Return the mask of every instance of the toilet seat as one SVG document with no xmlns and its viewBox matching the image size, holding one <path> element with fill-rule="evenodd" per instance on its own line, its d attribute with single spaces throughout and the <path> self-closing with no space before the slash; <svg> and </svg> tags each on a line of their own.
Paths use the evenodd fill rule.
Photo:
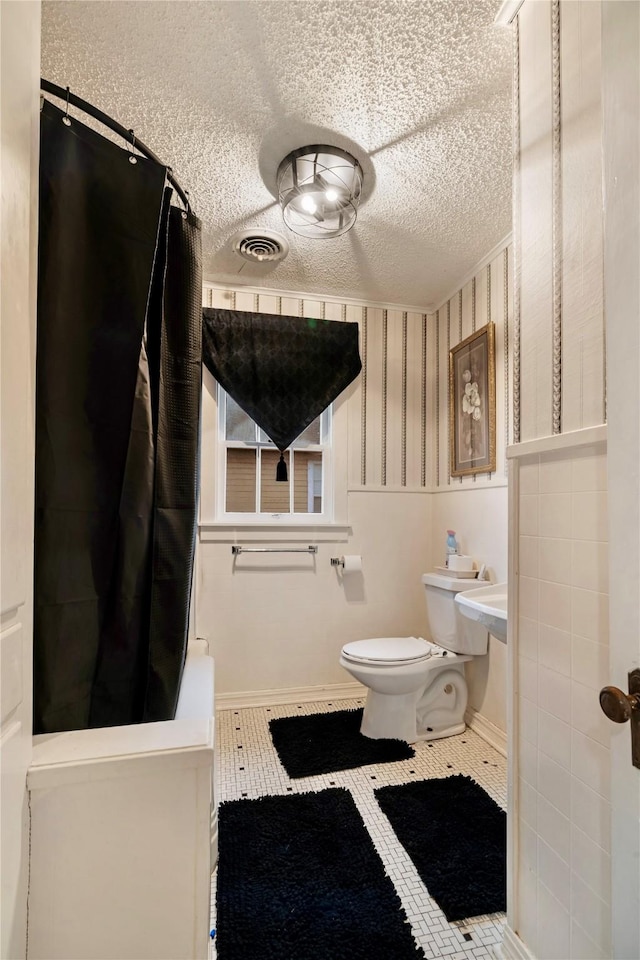
<svg viewBox="0 0 640 960">
<path fill-rule="evenodd" d="M 421 662 L 427 660 L 431 657 L 431 645 L 423 639 L 412 637 L 394 637 L 376 638 L 354 641 L 346 644 L 341 651 L 344 658 L 353 662 L 383 666 L 393 666 Z"/>
</svg>

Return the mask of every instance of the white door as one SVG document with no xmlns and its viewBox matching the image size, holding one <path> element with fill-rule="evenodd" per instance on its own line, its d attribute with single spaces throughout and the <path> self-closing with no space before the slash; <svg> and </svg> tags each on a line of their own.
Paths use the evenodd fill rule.
<svg viewBox="0 0 640 960">
<path fill-rule="evenodd" d="M 603 47 L 604 163 L 605 201 L 605 303 L 607 331 L 609 535 L 610 549 L 610 683 L 627 692 L 627 673 L 640 665 L 640 202 L 638 183 L 640 162 L 640 3 L 611 0 L 602 4 Z M 630 723 L 613 726 L 611 747 L 612 779 L 612 915 L 613 957 L 635 960 L 640 957 L 640 770 L 631 765 Z"/>
<path fill-rule="evenodd" d="M 1 288 L 0 311 L 1 339 L 1 448 L 0 663 L 1 685 L 0 714 L 0 843 L 1 849 L 0 956 L 13 960 L 25 956 L 29 831 L 26 774 L 31 755 L 31 689 L 34 430 L 33 426 L 36 244 L 37 224 L 37 180 L 39 103 L 40 5 L 35 2 L 1 2 L 0 6 L 1 34 L 1 160 L 2 164 L 1 227 Z"/>
</svg>

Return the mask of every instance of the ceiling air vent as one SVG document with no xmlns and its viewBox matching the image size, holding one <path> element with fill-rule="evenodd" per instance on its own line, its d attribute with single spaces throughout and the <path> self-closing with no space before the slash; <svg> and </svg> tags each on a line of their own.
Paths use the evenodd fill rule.
<svg viewBox="0 0 640 960">
<path fill-rule="evenodd" d="M 275 262 L 284 259 L 289 251 L 289 244 L 283 236 L 276 232 L 268 230 L 245 230 L 233 237 L 232 246 L 233 250 L 244 259 L 252 263 Z"/>
</svg>

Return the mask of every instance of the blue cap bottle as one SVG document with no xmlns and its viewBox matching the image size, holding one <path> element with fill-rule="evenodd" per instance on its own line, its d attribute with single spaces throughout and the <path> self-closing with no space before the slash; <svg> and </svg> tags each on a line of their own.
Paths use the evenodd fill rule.
<svg viewBox="0 0 640 960">
<path fill-rule="evenodd" d="M 450 555 L 458 553 L 458 545 L 455 536 L 455 530 L 447 530 L 446 551 L 446 556 L 445 565 L 448 566 L 449 564 L 449 559 Z"/>
</svg>

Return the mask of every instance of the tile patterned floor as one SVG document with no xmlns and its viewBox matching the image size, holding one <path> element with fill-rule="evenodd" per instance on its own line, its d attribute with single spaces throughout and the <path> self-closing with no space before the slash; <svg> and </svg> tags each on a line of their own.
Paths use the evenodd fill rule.
<svg viewBox="0 0 640 960">
<path fill-rule="evenodd" d="M 339 785 L 350 790 L 387 872 L 393 881 L 412 927 L 414 938 L 424 951 L 427 960 L 443 957 L 458 960 L 473 958 L 492 958 L 491 945 L 501 942 L 504 914 L 497 914 L 449 923 L 425 887 L 374 798 L 373 791 L 376 787 L 419 779 L 443 777 L 460 773 L 473 777 L 504 809 L 506 805 L 506 760 L 471 729 L 460 735 L 436 741 L 415 744 L 416 756 L 410 760 L 357 768 L 327 775 L 291 780 L 280 764 L 269 734 L 268 723 L 271 718 L 334 711 L 362 706 L 363 700 L 337 700 L 329 703 L 306 703 L 217 712 L 216 740 L 218 801 L 256 797 L 268 794 L 302 793 Z M 215 873 L 212 888 L 212 927 L 215 927 Z"/>
</svg>

